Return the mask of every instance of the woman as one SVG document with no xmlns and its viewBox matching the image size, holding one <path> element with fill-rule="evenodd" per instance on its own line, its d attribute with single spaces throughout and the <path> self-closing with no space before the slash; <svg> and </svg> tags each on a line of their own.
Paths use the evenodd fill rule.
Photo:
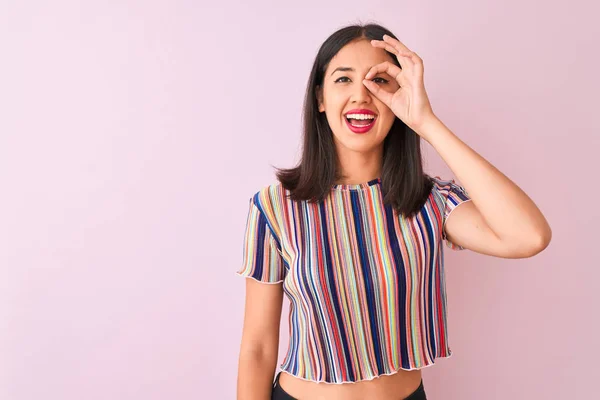
<svg viewBox="0 0 600 400">
<path fill-rule="evenodd" d="M 302 159 L 296 168 L 279 170 L 277 183 L 263 188 L 250 198 L 244 245 L 244 264 L 237 274 L 247 276 L 245 313 L 237 384 L 238 399 L 316 399 L 373 400 L 426 399 L 420 370 L 433 364 L 435 358 L 452 355 L 447 340 L 445 284 L 442 243 L 455 250 L 470 249 L 478 253 L 507 258 L 531 257 L 544 249 L 551 239 L 551 229 L 539 209 L 520 188 L 458 138 L 434 115 L 423 83 L 423 61 L 386 29 L 375 24 L 344 27 L 329 37 L 318 52 L 308 83 L 304 114 L 304 138 Z M 429 141 L 463 185 L 424 174 L 420 150 L 421 138 Z M 290 301 L 290 341 L 286 357 L 273 381 L 278 354 L 280 319 L 284 292 Z"/>
</svg>

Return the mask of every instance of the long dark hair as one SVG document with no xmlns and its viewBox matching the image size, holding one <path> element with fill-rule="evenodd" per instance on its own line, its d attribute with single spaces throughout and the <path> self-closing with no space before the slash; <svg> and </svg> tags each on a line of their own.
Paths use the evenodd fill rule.
<svg viewBox="0 0 600 400">
<path fill-rule="evenodd" d="M 303 110 L 303 146 L 301 159 L 297 166 L 289 169 L 275 167 L 277 178 L 285 189 L 290 191 L 289 199 L 316 202 L 322 201 L 329 193 L 332 187 L 342 175 L 337 169 L 337 154 L 333 139 L 333 133 L 327 121 L 325 113 L 320 113 L 318 109 L 317 88 L 323 86 L 325 72 L 331 59 L 347 44 L 357 39 L 382 40 L 384 34 L 397 38 L 389 30 L 377 24 L 359 24 L 344 27 L 335 32 L 323 43 L 316 56 L 308 81 Z M 423 173 L 420 136 L 411 129 L 406 124 L 396 117 L 388 135 L 384 140 L 381 181 L 384 204 L 391 204 L 396 211 L 406 216 L 412 216 L 422 208 L 432 189 L 431 178 Z M 393 56 L 393 63 L 400 67 L 397 58 Z"/>
</svg>

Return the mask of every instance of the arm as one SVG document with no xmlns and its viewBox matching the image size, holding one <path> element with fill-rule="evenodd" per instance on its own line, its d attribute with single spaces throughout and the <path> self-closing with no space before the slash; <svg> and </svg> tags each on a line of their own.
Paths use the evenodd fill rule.
<svg viewBox="0 0 600 400">
<path fill-rule="evenodd" d="M 532 200 L 513 182 L 486 160 L 462 141 L 436 117 L 430 117 L 416 132 L 431 144 L 447 164 L 469 194 L 472 200 L 461 205 L 449 216 L 446 225 L 446 234 L 450 240 L 467 248 L 486 254 L 509 258 L 530 257 L 540 252 L 549 245 L 552 234 L 551 229 L 544 216 Z"/>
<path fill-rule="evenodd" d="M 245 310 L 242 336 L 239 359 L 237 383 L 237 400 L 270 400 L 275 370 L 278 356 L 279 334 L 283 296 L 282 283 L 272 284 L 259 282 L 252 278 L 246 278 L 246 289 Z"/>
</svg>

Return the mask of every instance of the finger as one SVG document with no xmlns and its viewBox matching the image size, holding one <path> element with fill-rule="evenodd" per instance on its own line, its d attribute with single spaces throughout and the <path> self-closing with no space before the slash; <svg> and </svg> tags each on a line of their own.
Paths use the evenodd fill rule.
<svg viewBox="0 0 600 400">
<path fill-rule="evenodd" d="M 410 49 L 397 39 L 394 38 L 384 33 L 383 37 L 383 41 L 390 44 L 395 48 L 396 48 L 401 51 L 408 52 L 412 52 Z"/>
<path fill-rule="evenodd" d="M 411 52 L 408 56 L 414 65 L 422 64 L 422 60 L 415 52 Z"/>
<path fill-rule="evenodd" d="M 397 49 L 409 57 L 413 64 L 417 64 L 421 63 L 422 65 L 422 60 L 415 52 L 410 50 L 410 49 L 397 39 L 394 38 L 388 35 L 383 35 L 384 43 L 392 45 L 396 49 Z"/>
<path fill-rule="evenodd" d="M 366 73 L 365 79 L 369 79 L 379 73 L 386 73 L 392 77 L 402 86 L 404 79 L 403 74 L 403 70 L 399 67 L 388 61 L 375 65 Z"/>
<path fill-rule="evenodd" d="M 414 53 L 400 50 L 394 47 L 390 44 L 380 41 L 372 41 L 372 44 L 376 47 L 383 48 L 390 53 L 395 54 L 402 68 L 409 67 L 413 65 L 414 61 L 412 57 Z"/>
<path fill-rule="evenodd" d="M 415 53 L 412 52 L 399 49 L 391 44 L 384 41 L 376 40 L 371 40 L 372 45 L 382 48 L 391 53 L 397 55 L 409 56 Z"/>
<path fill-rule="evenodd" d="M 380 87 L 374 82 L 364 79 L 363 83 L 369 90 L 387 106 L 390 107 L 393 95 L 393 94 L 386 91 Z"/>
<path fill-rule="evenodd" d="M 422 63 L 422 59 L 413 51 L 412 51 L 400 41 L 388 35 L 383 35 L 383 42 L 390 45 L 394 48 L 408 56 L 414 64 Z"/>
</svg>

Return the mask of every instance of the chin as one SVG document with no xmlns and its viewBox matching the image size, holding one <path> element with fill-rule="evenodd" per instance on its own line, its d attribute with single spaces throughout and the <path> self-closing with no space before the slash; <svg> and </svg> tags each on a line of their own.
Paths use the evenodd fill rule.
<svg viewBox="0 0 600 400">
<path fill-rule="evenodd" d="M 376 149 L 383 144 L 383 140 L 375 140 L 371 138 L 357 137 L 359 138 L 346 138 L 343 140 L 336 139 L 335 141 L 337 146 L 343 147 L 345 149 L 355 152 L 362 152 L 367 153 L 372 151 Z M 354 136 L 359 136 L 358 134 Z"/>
</svg>

